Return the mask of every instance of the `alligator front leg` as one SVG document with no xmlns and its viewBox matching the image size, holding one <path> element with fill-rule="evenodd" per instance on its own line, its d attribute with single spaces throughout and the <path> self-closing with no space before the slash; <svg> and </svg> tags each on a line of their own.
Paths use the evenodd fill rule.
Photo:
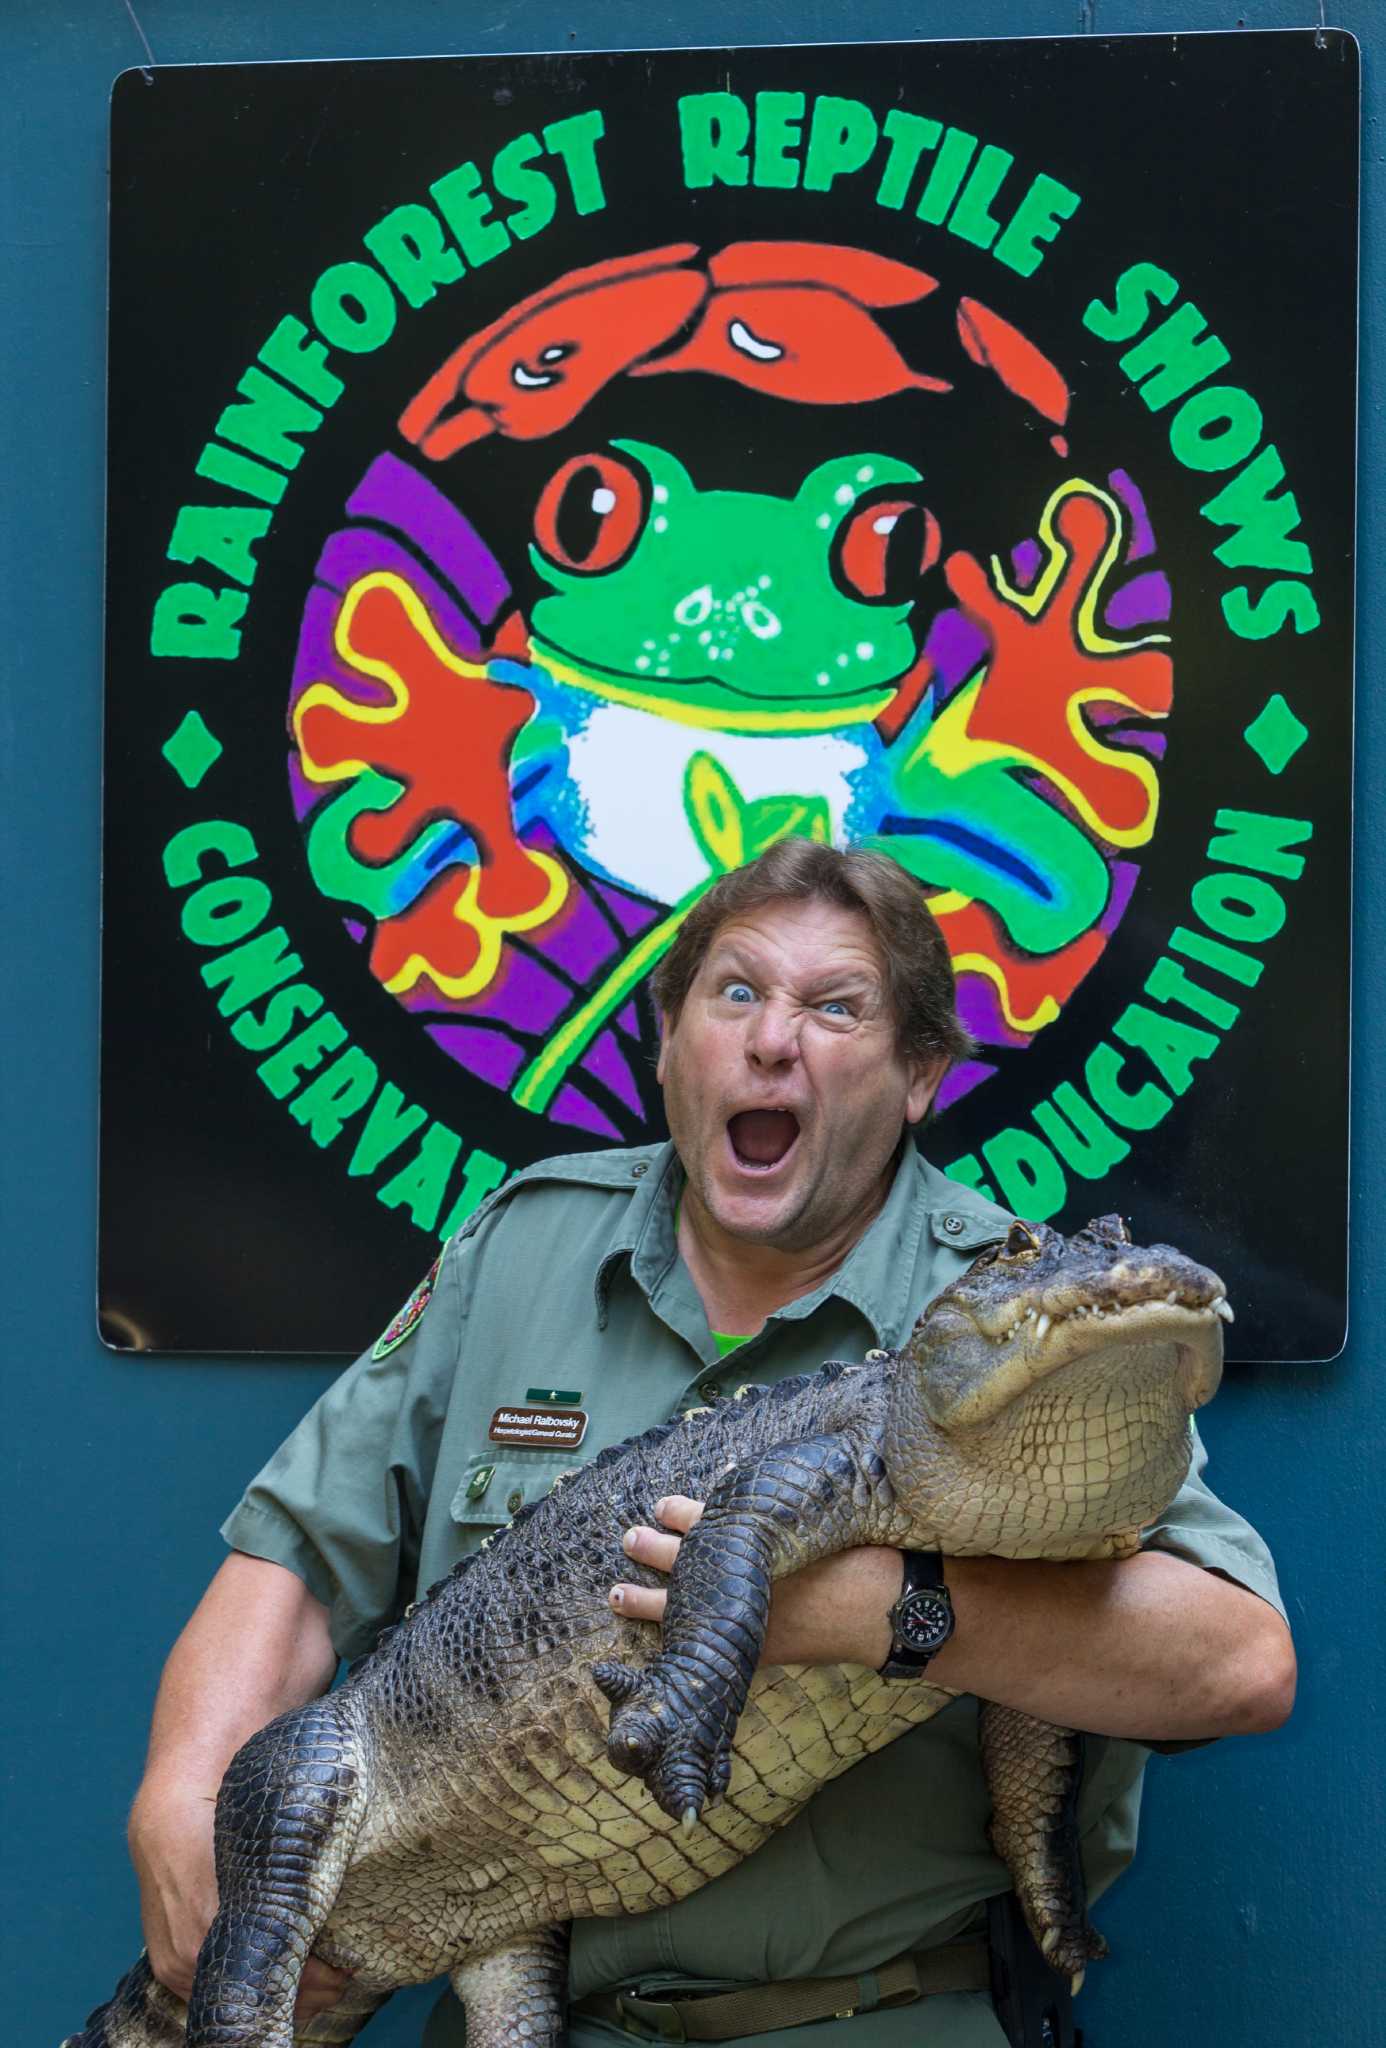
<svg viewBox="0 0 1386 2048">
<path fill-rule="evenodd" d="M 467 2048 L 560 2048 L 566 2037 L 565 2013 L 569 1927 L 565 1924 L 546 1927 L 500 1950 L 462 1965 L 451 1975 L 451 1987 L 465 2007 Z"/>
<path fill-rule="evenodd" d="M 1107 1943 L 1089 1922 L 1077 1824 L 1077 1798 L 1081 1778 L 1083 1736 L 991 1702 L 982 1702 L 979 1717 L 981 1758 L 994 1805 L 988 1831 L 994 1848 L 1009 1869 L 1028 1927 L 1047 1961 L 1079 1987 L 1088 1962 L 1107 1955 Z"/>
<path fill-rule="evenodd" d="M 729 1782 L 733 1736 L 762 1650 L 774 1579 L 860 1541 L 865 1477 L 849 1438 L 824 1435 L 775 1448 L 737 1468 L 713 1490 L 700 1522 L 683 1542 L 671 1577 L 661 1653 L 641 1672 L 611 1661 L 593 1666 L 593 1677 L 615 1707 L 607 1740 L 612 1766 L 642 1778 L 662 1810 L 691 1828 L 709 1799 L 719 1798 Z"/>
</svg>

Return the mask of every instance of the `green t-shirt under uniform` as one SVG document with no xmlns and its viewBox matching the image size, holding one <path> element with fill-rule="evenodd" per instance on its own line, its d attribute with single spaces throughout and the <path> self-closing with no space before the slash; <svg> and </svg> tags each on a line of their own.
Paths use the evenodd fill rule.
<svg viewBox="0 0 1386 2048">
<path fill-rule="evenodd" d="M 669 1145 L 562 1157 L 528 1169 L 490 1199 L 447 1244 L 429 1304 L 404 1340 L 380 1359 L 368 1352 L 332 1385 L 248 1489 L 222 1530 L 231 1546 L 293 1569 L 327 1607 L 338 1653 L 356 1657 L 414 1596 L 580 1459 L 749 1381 L 768 1382 L 903 1342 L 924 1306 L 1010 1225 L 1007 1213 L 934 1170 L 907 1144 L 883 1210 L 832 1278 L 771 1316 L 758 1334 L 722 1351 L 677 1250 L 674 1217 L 683 1172 Z M 985 1842 L 987 1800 L 977 1755 L 975 1702 L 966 1698 L 834 1782 L 748 1861 L 687 1899 L 644 1915 L 577 1923 L 572 1950 L 573 1995 L 654 1975 L 758 1982 L 865 1971 L 907 1948 L 948 1939 L 1009 1881 Z M 1201 1446 L 1193 1474 L 1146 1542 L 1228 1575 L 1281 1609 L 1272 1561 L 1256 1533 L 1203 1486 Z M 1094 1896 L 1131 1860 L 1145 1751 L 1130 1742 L 1093 1741 L 1080 1804 L 1084 1862 Z M 985 2000 L 961 1995 L 853 2021 L 856 2048 L 970 2047 L 998 2037 Z M 492 1414 L 547 1379 L 577 1393 L 590 1421 L 579 1451 L 494 1444 L 487 1437 Z M 794 2030 L 796 2043 L 813 2048 L 812 2027 Z"/>
</svg>

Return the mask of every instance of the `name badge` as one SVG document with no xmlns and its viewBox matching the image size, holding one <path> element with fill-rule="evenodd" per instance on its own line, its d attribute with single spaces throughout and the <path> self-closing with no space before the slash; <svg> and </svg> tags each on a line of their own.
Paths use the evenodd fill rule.
<svg viewBox="0 0 1386 2048">
<path fill-rule="evenodd" d="M 587 1413 L 580 1409 L 555 1410 L 529 1406 L 500 1406 L 493 1412 L 488 1433 L 490 1440 L 497 1443 L 542 1449 L 570 1450 L 579 1446 L 585 1435 L 589 1418 Z"/>
</svg>

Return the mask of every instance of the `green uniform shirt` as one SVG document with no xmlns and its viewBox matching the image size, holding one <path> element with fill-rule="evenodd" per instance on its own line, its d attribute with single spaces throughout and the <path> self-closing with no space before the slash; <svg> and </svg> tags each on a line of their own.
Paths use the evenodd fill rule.
<svg viewBox="0 0 1386 2048">
<path fill-rule="evenodd" d="M 358 1656 L 412 1598 L 581 1458 L 750 1380 L 767 1382 L 903 1341 L 924 1306 L 1009 1227 L 1009 1214 L 937 1172 L 907 1143 L 883 1210 L 831 1279 L 770 1317 L 761 1332 L 723 1357 L 676 1245 L 674 1218 L 683 1172 L 669 1145 L 559 1157 L 526 1170 L 491 1197 L 446 1245 L 427 1310 L 382 1358 L 369 1352 L 339 1378 L 254 1481 L 222 1530 L 232 1547 L 291 1568 L 327 1608 L 338 1653 Z M 966 1698 L 834 1782 L 747 1862 L 679 1904 L 631 1918 L 581 1921 L 573 1931 L 573 1994 L 657 1975 L 759 1981 L 864 1971 L 910 1946 L 947 1939 L 1009 1881 L 984 1839 L 987 1800 L 977 1755 L 975 1702 Z M 1197 1469 L 1146 1541 L 1227 1574 L 1280 1608 L 1273 1564 L 1258 1536 L 1204 1487 Z M 1085 1866 L 1094 1895 L 1108 1885 L 1133 1855 L 1144 1749 L 1130 1743 L 1093 1741 L 1080 1806 Z M 542 1387 L 578 1392 L 590 1422 L 579 1450 L 506 1447 L 487 1440 L 491 1415 Z M 927 2039 L 907 2010 L 854 2022 L 854 2042 L 891 2021 L 902 2041 Z M 948 1998 L 929 2007 L 970 2008 L 980 2001 Z M 974 2034 L 953 2028 L 938 2040 L 971 2041 Z M 794 2030 L 808 2048 L 814 2027 Z"/>
</svg>

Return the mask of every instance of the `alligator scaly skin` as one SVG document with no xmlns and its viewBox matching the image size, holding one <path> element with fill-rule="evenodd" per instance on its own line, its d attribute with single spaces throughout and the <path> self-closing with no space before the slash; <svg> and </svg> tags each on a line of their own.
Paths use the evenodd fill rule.
<svg viewBox="0 0 1386 2048">
<path fill-rule="evenodd" d="M 354 2013 L 314 2023 L 299 2039 L 348 2041 L 391 1988 L 448 1973 L 468 2008 L 470 2048 L 555 2048 L 562 2037 L 562 1925 L 575 1916 L 639 1912 L 680 1899 L 743 1859 L 830 1779 L 941 1709 L 951 1693 L 851 1667 L 756 1669 L 772 1580 L 826 1554 L 865 1542 L 1008 1556 L 1091 1557 L 1124 1554 L 1175 1493 L 1187 1469 L 1189 1410 L 1216 1385 L 1221 1282 L 1166 1248 L 1138 1252 L 1105 1221 L 1071 1240 L 1021 1226 L 927 1310 L 905 1352 L 759 1389 L 599 1454 L 429 1592 L 336 1692 L 268 1725 L 237 1754 L 224 1780 L 215 1823 L 221 1909 L 203 1948 L 187 2022 L 190 2048 L 291 2048 L 293 1992 L 309 1949 L 352 1973 Z M 1041 1939 L 1059 1915 L 1064 1968 L 1085 1927 L 1081 1897 L 1059 1896 L 1043 1870 L 1067 1854 L 1048 1824 L 1026 1832 L 1027 1731 L 1041 1805 L 1054 1778 L 1053 1730 L 1012 1715 L 998 1847 L 1038 1857 L 1042 1873 L 1015 1872 Z M 606 1595 L 617 1577 L 658 1579 L 625 1559 L 620 1539 L 670 1492 L 706 1499 L 707 1513 L 680 1553 L 663 1635 L 614 1615 Z M 72 2048 L 164 2048 L 110 2006 L 93 2017 Z"/>
</svg>

